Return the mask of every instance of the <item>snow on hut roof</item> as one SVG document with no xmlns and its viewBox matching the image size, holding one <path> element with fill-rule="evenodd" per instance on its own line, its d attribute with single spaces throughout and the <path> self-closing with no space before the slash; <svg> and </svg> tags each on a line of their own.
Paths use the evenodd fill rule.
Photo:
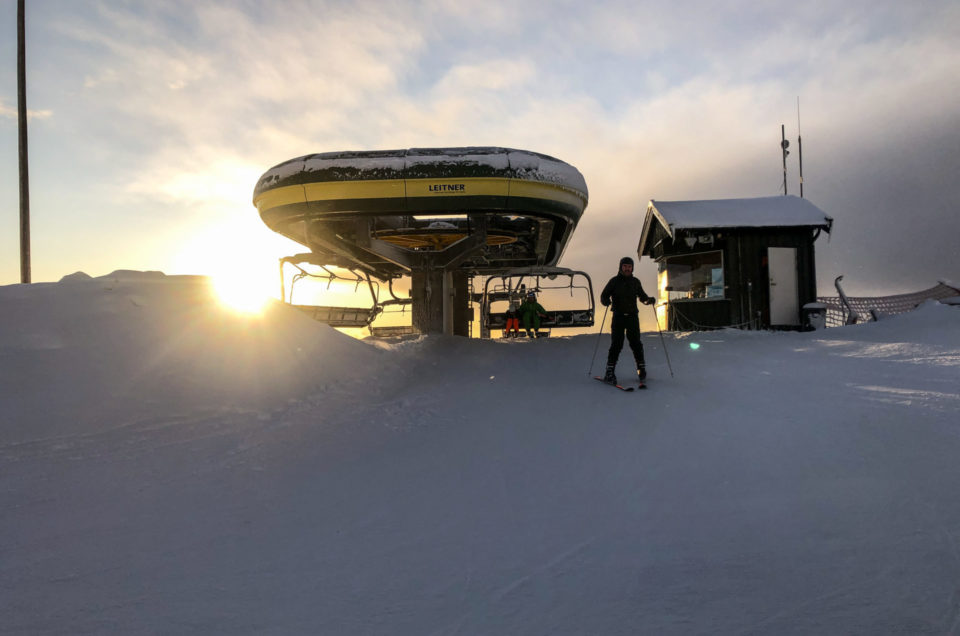
<svg viewBox="0 0 960 636">
<path fill-rule="evenodd" d="M 677 229 L 731 228 L 736 227 L 792 227 L 801 226 L 818 227 L 830 231 L 833 219 L 807 200 L 793 195 L 738 199 L 675 201 L 649 201 L 640 244 L 642 250 L 654 219 L 658 220 L 672 237 Z"/>
<path fill-rule="evenodd" d="M 775 196 L 759 198 L 691 201 L 651 201 L 647 210 L 653 209 L 666 225 L 675 229 L 695 229 L 719 227 L 760 227 L 813 226 L 829 228 L 833 220 L 809 201 L 795 196 Z"/>
</svg>

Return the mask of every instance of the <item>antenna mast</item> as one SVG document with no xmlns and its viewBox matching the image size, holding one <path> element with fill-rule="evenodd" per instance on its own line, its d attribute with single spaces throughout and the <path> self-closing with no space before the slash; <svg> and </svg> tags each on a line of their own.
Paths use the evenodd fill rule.
<svg viewBox="0 0 960 636">
<path fill-rule="evenodd" d="M 781 124 L 781 129 L 782 139 L 781 143 L 783 166 L 783 184 L 784 196 L 788 195 L 787 188 L 787 176 L 786 159 L 789 153 L 787 149 L 789 146 L 789 141 L 785 137 L 785 126 Z"/>
<path fill-rule="evenodd" d="M 798 95 L 797 100 L 798 133 L 798 149 L 799 171 L 799 181 L 800 197 L 803 198 L 803 182 L 802 159 L 802 138 L 800 132 L 800 101 Z"/>
</svg>

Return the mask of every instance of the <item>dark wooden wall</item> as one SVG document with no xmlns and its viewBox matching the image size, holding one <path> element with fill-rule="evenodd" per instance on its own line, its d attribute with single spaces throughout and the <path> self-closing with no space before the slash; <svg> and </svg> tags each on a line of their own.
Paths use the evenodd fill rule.
<svg viewBox="0 0 960 636">
<path fill-rule="evenodd" d="M 756 321 L 759 310 L 759 328 L 770 327 L 769 304 L 769 274 L 767 264 L 767 247 L 797 248 L 797 274 L 798 306 L 817 301 L 815 254 L 813 239 L 814 231 L 809 228 L 758 228 L 753 229 L 739 229 L 727 238 L 724 252 L 727 293 L 731 301 L 731 324 L 742 324 Z"/>
<path fill-rule="evenodd" d="M 707 228 L 691 231 L 691 236 L 714 235 L 713 244 L 697 242 L 691 249 L 684 241 L 686 234 L 679 229 L 674 241 L 659 223 L 655 223 L 644 250 L 659 263 L 666 257 L 716 250 L 723 251 L 724 267 L 725 297 L 729 302 L 729 325 L 765 328 L 770 326 L 767 257 L 767 247 L 797 248 L 797 279 L 799 307 L 817 300 L 814 238 L 816 230 L 809 227 L 785 228 Z"/>
</svg>

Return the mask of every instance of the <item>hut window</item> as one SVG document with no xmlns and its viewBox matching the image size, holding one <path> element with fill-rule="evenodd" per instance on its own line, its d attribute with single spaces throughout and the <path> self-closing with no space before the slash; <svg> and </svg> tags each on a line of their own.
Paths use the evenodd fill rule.
<svg viewBox="0 0 960 636">
<path fill-rule="evenodd" d="M 721 250 L 667 257 L 661 267 L 662 284 L 668 292 L 670 300 L 683 299 L 724 299 L 723 259 Z"/>
</svg>

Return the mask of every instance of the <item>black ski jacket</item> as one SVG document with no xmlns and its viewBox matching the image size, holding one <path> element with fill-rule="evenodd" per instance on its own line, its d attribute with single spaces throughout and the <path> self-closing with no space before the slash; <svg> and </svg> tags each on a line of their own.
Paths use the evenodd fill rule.
<svg viewBox="0 0 960 636">
<path fill-rule="evenodd" d="M 630 314 L 639 314 L 636 299 L 646 302 L 650 298 L 644 291 L 639 280 L 635 277 L 619 274 L 610 279 L 603 289 L 600 296 L 601 304 L 607 306 L 612 304 L 612 308 L 615 313 Z"/>
</svg>

